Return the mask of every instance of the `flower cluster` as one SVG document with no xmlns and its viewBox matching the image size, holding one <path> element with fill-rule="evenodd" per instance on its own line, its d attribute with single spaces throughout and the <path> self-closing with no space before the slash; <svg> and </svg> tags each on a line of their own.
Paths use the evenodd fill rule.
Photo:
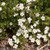
<svg viewBox="0 0 50 50">
<path fill-rule="evenodd" d="M 26 5 L 25 7 L 23 3 L 17 4 L 16 7 L 13 7 L 13 10 L 17 10 L 17 11 L 20 11 L 20 13 L 18 14 L 18 13 L 16 13 L 14 14 L 14 17 L 17 16 L 20 14 L 20 16 L 22 16 L 23 17 L 18 19 L 18 25 L 19 25 L 19 29 L 17 30 L 16 35 L 11 36 L 13 37 L 8 39 L 9 44 L 14 48 L 17 48 L 22 41 L 20 40 L 24 38 L 24 40 L 26 39 L 32 43 L 36 43 L 37 45 L 39 45 L 43 42 L 41 42 L 41 39 L 43 39 L 44 42 L 47 42 L 50 37 L 50 27 L 48 25 L 44 24 L 45 26 L 43 26 L 43 22 L 46 22 L 46 18 L 44 14 L 41 15 L 39 11 L 38 13 L 36 12 L 36 13 L 32 13 L 32 10 L 31 10 L 31 3 L 32 3 L 32 1 L 34 2 L 36 2 L 36 0 L 28 0 L 26 1 L 27 4 Z M 34 9 L 36 9 L 36 6 L 34 6 Z M 12 25 L 12 23 L 10 25 Z M 43 27 L 44 29 L 42 29 Z M 36 10 L 35 11 L 36 11 Z M 29 15 L 28 14 L 29 14 Z M 28 16 L 27 16 L 28 15 Z"/>
<path fill-rule="evenodd" d="M 11 1 L 13 0 L 9 1 L 11 0 L 5 0 L 5 2 L 2 2 L 1 0 L 0 5 L 0 39 L 8 35 L 10 36 L 8 37 L 13 37 L 11 38 L 8 39 L 9 45 L 16 49 L 16 48 L 20 48 L 20 46 L 23 47 L 22 45 L 27 42 L 29 42 L 39 45 L 43 42 L 41 41 L 45 42 L 48 42 L 50 39 L 50 13 L 49 15 L 50 8 L 49 7 L 50 5 L 48 1 L 47 0 L 47 4 L 46 2 L 43 3 L 43 0 L 19 0 L 15 1 L 17 0 Z M 47 5 L 49 6 L 45 6 Z M 8 34 L 12 34 L 10 35 Z M 44 4 L 45 3 L 45 5 Z M 13 36 L 12 35 L 13 34 Z"/>
<path fill-rule="evenodd" d="M 50 33 L 49 32 L 50 27 L 47 26 L 44 28 L 44 32 L 42 32 L 43 30 L 41 30 L 39 27 L 36 26 L 39 26 L 40 23 L 39 23 L 40 21 L 39 20 L 35 21 L 35 23 L 30 24 L 33 19 L 31 17 L 28 17 L 26 20 L 25 18 L 18 19 L 18 24 L 20 27 L 19 30 L 16 32 L 16 36 L 13 35 L 13 38 L 15 41 L 12 41 L 15 42 L 17 44 L 20 42 L 19 39 L 18 40 L 16 39 L 16 37 L 20 37 L 20 36 L 23 36 L 24 38 L 28 38 L 32 43 L 35 43 L 36 41 L 37 45 L 40 45 L 41 44 L 41 38 L 43 38 L 44 39 L 44 42 L 47 42 L 48 41 L 48 37 L 50 37 L 50 35 L 49 35 Z M 11 45 L 11 43 L 12 43 L 13 46 L 13 43 L 9 41 L 9 44 Z M 41 33 L 43 33 L 42 35 Z M 47 36 L 49 36 L 47 37 Z M 17 40 L 17 41 L 16 41 Z M 16 46 L 15 46 L 16 47 Z M 14 48 L 14 47 L 13 48 Z"/>
</svg>

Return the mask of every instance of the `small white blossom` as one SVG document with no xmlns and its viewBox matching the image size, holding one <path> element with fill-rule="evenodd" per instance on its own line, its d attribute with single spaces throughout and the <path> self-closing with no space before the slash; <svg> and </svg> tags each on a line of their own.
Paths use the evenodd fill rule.
<svg viewBox="0 0 50 50">
<path fill-rule="evenodd" d="M 18 25 L 23 26 L 23 24 L 20 20 L 20 22 L 18 22 Z"/>
<path fill-rule="evenodd" d="M 35 38 L 31 38 L 31 42 L 34 43 L 35 42 Z"/>
<path fill-rule="evenodd" d="M 43 35 L 42 37 L 46 43 L 47 39 L 48 40 L 46 35 Z"/>
<path fill-rule="evenodd" d="M 41 18 L 44 22 L 45 18 L 43 15 Z"/>
<path fill-rule="evenodd" d="M 41 34 L 37 34 L 37 38 L 39 39 L 43 36 Z"/>
<path fill-rule="evenodd" d="M 36 22 L 37 26 L 39 24 L 39 20 L 37 20 Z"/>
<path fill-rule="evenodd" d="M 28 34 L 24 34 L 24 37 L 27 38 L 28 38 Z"/>
<path fill-rule="evenodd" d="M 12 39 L 10 38 L 9 37 L 8 42 L 12 42 Z"/>
<path fill-rule="evenodd" d="M 35 14 L 37 18 L 38 17 L 41 15 L 38 13 Z"/>
<path fill-rule="evenodd" d="M 29 32 L 33 31 L 31 30 L 33 29 L 28 29 Z"/>
<path fill-rule="evenodd" d="M 49 27 L 47 26 L 46 25 L 45 30 L 49 30 Z"/>
<path fill-rule="evenodd" d="M 15 42 L 16 43 L 18 44 L 20 42 L 19 39 L 16 39 Z"/>
<path fill-rule="evenodd" d="M 25 22 L 27 20 L 24 18 L 20 19 L 18 19 L 18 22 Z"/>
<path fill-rule="evenodd" d="M 44 30 L 44 34 L 47 34 L 48 32 L 48 30 Z"/>
<path fill-rule="evenodd" d="M 13 35 L 12 37 L 15 41 L 16 39 L 16 35 Z"/>
<path fill-rule="evenodd" d="M 27 6 L 26 9 L 27 10 L 29 11 L 30 10 L 30 6 Z"/>
<path fill-rule="evenodd" d="M 41 32 L 40 29 L 37 29 L 37 32 Z"/>
<path fill-rule="evenodd" d="M 32 25 L 35 27 L 38 25 L 35 23 Z"/>
<path fill-rule="evenodd" d="M 28 30 L 24 30 L 24 33 L 28 33 Z"/>
<path fill-rule="evenodd" d="M 19 4 L 18 5 L 17 3 L 16 8 L 19 8 Z"/>
<path fill-rule="evenodd" d="M 44 38 L 44 41 L 47 42 L 49 40 L 46 38 Z"/>
<path fill-rule="evenodd" d="M 17 31 L 16 35 L 19 36 L 22 34 L 18 32 Z"/>
<path fill-rule="evenodd" d="M 1 2 L 3 3 L 0 5 L 5 6 L 5 2 Z"/>
<path fill-rule="evenodd" d="M 32 0 L 35 1 L 37 0 Z"/>
<path fill-rule="evenodd" d="M 24 22 L 27 20 L 24 18 L 22 18 L 21 21 Z"/>
<path fill-rule="evenodd" d="M 33 32 L 34 34 L 37 33 L 37 29 L 33 29 Z"/>
<path fill-rule="evenodd" d="M 14 10 L 17 8 L 13 7 L 13 11 Z"/>
<path fill-rule="evenodd" d="M 33 39 L 32 38 L 31 34 L 29 37 L 29 40 Z"/>
<path fill-rule="evenodd" d="M 9 23 L 11 27 L 13 24 L 12 22 Z"/>
<path fill-rule="evenodd" d="M 32 18 L 30 17 L 28 18 L 27 18 L 29 23 L 31 23 Z"/>
<path fill-rule="evenodd" d="M 26 28 L 27 27 L 23 25 L 23 26 L 20 27 L 25 30 Z"/>
<path fill-rule="evenodd" d="M 0 7 L 0 11 L 2 11 L 2 7 Z"/>
<path fill-rule="evenodd" d="M 33 25 L 29 26 L 32 28 L 30 29 L 33 29 Z"/>
<path fill-rule="evenodd" d="M 33 0 L 26 0 L 26 3 L 28 3 L 32 1 Z"/>
<path fill-rule="evenodd" d="M 42 38 L 46 38 L 46 35 L 42 35 Z"/>
<path fill-rule="evenodd" d="M 18 45 L 16 44 L 12 47 L 16 49 L 17 49 Z"/>
<path fill-rule="evenodd" d="M 41 40 L 37 39 L 36 40 L 37 45 L 40 45 L 40 41 Z"/>
<path fill-rule="evenodd" d="M 13 42 L 11 38 L 9 38 L 8 41 L 10 46 L 13 46 Z"/>
<path fill-rule="evenodd" d="M 20 2 L 19 9 L 22 10 L 24 9 L 24 5 L 21 3 Z"/>
<path fill-rule="evenodd" d="M 9 45 L 12 46 L 13 46 L 13 42 L 9 42 Z"/>
<path fill-rule="evenodd" d="M 17 14 L 19 13 L 16 13 L 15 12 L 14 17 L 19 15 Z"/>
<path fill-rule="evenodd" d="M 24 12 L 21 12 L 20 15 L 23 16 L 24 16 Z"/>
</svg>

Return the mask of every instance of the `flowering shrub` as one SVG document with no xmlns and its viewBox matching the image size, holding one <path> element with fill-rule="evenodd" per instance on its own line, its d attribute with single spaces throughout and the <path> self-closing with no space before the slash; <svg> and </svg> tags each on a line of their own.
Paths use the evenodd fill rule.
<svg viewBox="0 0 50 50">
<path fill-rule="evenodd" d="M 0 36 L 3 37 L 8 34 L 8 36 L 10 32 L 8 31 L 7 30 L 7 29 L 12 31 L 11 34 L 13 34 L 12 38 L 10 38 L 8 39 L 9 45 L 13 47 L 14 48 L 20 48 L 20 46 L 23 50 L 24 49 L 23 46 L 23 44 L 29 41 L 32 43 L 36 43 L 34 44 L 39 45 L 43 42 L 41 40 L 42 38 L 44 42 L 48 42 L 50 37 L 50 23 L 49 25 L 50 20 L 50 16 L 49 11 L 50 13 L 50 9 L 49 5 L 50 7 L 49 3 L 50 5 L 49 0 L 48 1 L 46 0 L 45 1 L 41 0 L 23 0 L 25 1 L 21 0 L 22 1 L 18 0 L 17 1 L 15 0 L 14 1 L 10 0 L 12 1 L 1 2 L 0 11 L 1 12 L 0 15 L 1 15 L 0 19 L 0 23 L 1 27 L 0 25 L 0 31 L 1 35 Z"/>
</svg>

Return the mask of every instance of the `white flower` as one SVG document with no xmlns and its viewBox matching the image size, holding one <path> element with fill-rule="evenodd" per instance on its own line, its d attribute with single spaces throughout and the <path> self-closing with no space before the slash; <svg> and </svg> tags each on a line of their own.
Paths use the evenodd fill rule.
<svg viewBox="0 0 50 50">
<path fill-rule="evenodd" d="M 35 42 L 35 38 L 31 38 L 31 42 L 34 43 Z"/>
<path fill-rule="evenodd" d="M 20 28 L 19 28 L 17 33 L 16 31 L 16 35 L 18 33 L 22 34 L 23 30 Z"/>
<path fill-rule="evenodd" d="M 18 22 L 18 25 L 23 26 L 23 23 L 22 22 Z"/>
<path fill-rule="evenodd" d="M 16 49 L 17 49 L 18 45 L 16 44 L 12 47 Z"/>
<path fill-rule="evenodd" d="M 0 7 L 0 11 L 2 11 L 2 7 Z"/>
<path fill-rule="evenodd" d="M 22 26 L 23 24 L 21 19 L 18 19 L 18 25 Z"/>
<path fill-rule="evenodd" d="M 38 25 L 35 23 L 32 25 L 35 27 Z"/>
<path fill-rule="evenodd" d="M 24 18 L 22 18 L 21 21 L 24 22 L 27 20 Z"/>
<path fill-rule="evenodd" d="M 42 35 L 42 38 L 46 39 L 47 38 L 46 35 Z"/>
<path fill-rule="evenodd" d="M 37 18 L 38 17 L 41 15 L 38 13 L 35 14 Z"/>
<path fill-rule="evenodd" d="M 32 0 L 35 1 L 37 0 Z"/>
<path fill-rule="evenodd" d="M 14 10 L 17 8 L 13 7 L 13 11 Z"/>
<path fill-rule="evenodd" d="M 47 34 L 48 32 L 48 30 L 44 30 L 44 34 Z"/>
<path fill-rule="evenodd" d="M 13 46 L 13 42 L 11 38 L 9 38 L 8 41 L 11 46 Z"/>
<path fill-rule="evenodd" d="M 33 39 L 32 38 L 31 34 L 29 37 L 29 40 Z"/>
<path fill-rule="evenodd" d="M 41 32 L 40 29 L 37 29 L 37 32 Z"/>
<path fill-rule="evenodd" d="M 44 41 L 47 42 L 49 40 L 46 38 L 44 38 Z"/>
<path fill-rule="evenodd" d="M 39 20 L 37 20 L 36 22 L 37 26 L 39 24 Z"/>
<path fill-rule="evenodd" d="M 27 20 L 24 18 L 20 19 L 18 19 L 18 22 L 25 22 Z"/>
<path fill-rule="evenodd" d="M 24 12 L 21 12 L 20 15 L 23 16 L 24 16 Z"/>
<path fill-rule="evenodd" d="M 49 27 L 47 26 L 46 25 L 45 30 L 49 30 Z"/>
<path fill-rule="evenodd" d="M 16 43 L 18 44 L 20 42 L 19 39 L 16 39 L 15 42 Z"/>
<path fill-rule="evenodd" d="M 16 6 L 16 10 L 19 11 L 20 10 L 19 5 L 18 3 Z"/>
<path fill-rule="evenodd" d="M 43 15 L 41 18 L 44 22 L 45 18 Z"/>
<path fill-rule="evenodd" d="M 16 8 L 19 8 L 19 4 L 18 5 L 17 3 Z"/>
<path fill-rule="evenodd" d="M 31 23 L 32 18 L 30 17 L 28 18 L 27 18 L 29 23 Z"/>
<path fill-rule="evenodd" d="M 24 5 L 21 3 L 20 2 L 19 9 L 22 10 L 24 9 Z"/>
<path fill-rule="evenodd" d="M 43 36 L 41 34 L 37 34 L 37 38 L 39 39 Z"/>
<path fill-rule="evenodd" d="M 28 38 L 28 34 L 24 34 L 24 37 L 27 38 Z"/>
<path fill-rule="evenodd" d="M 9 37 L 8 42 L 12 42 L 12 39 L 10 38 Z"/>
<path fill-rule="evenodd" d="M 29 32 L 33 31 L 31 30 L 33 29 L 28 29 Z"/>
<path fill-rule="evenodd" d="M 49 38 L 50 37 L 50 33 L 48 33 Z"/>
<path fill-rule="evenodd" d="M 26 26 L 22 25 L 21 28 L 25 30 L 26 28 Z"/>
<path fill-rule="evenodd" d="M 15 12 L 14 17 L 18 15 L 18 13 L 16 13 Z"/>
<path fill-rule="evenodd" d="M 13 35 L 12 37 L 15 41 L 16 39 L 16 35 Z"/>
<path fill-rule="evenodd" d="M 28 30 L 24 30 L 24 33 L 28 33 Z"/>
<path fill-rule="evenodd" d="M 26 9 L 29 10 L 30 10 L 30 6 L 27 6 Z"/>
<path fill-rule="evenodd" d="M 12 22 L 9 23 L 11 27 L 13 24 Z"/>
<path fill-rule="evenodd" d="M 33 25 L 29 26 L 33 29 Z"/>
<path fill-rule="evenodd" d="M 37 39 L 36 40 L 37 45 L 40 45 L 40 41 L 41 40 Z"/>
<path fill-rule="evenodd" d="M 17 31 L 16 35 L 19 36 L 22 34 L 18 32 Z"/>
<path fill-rule="evenodd" d="M 2 29 L 0 27 L 0 33 L 2 33 Z"/>
<path fill-rule="evenodd" d="M 3 3 L 0 5 L 5 6 L 5 2 L 1 2 Z"/>
<path fill-rule="evenodd" d="M 31 0 L 26 0 L 26 3 L 33 1 Z"/>
<path fill-rule="evenodd" d="M 13 42 L 9 42 L 9 45 L 12 46 L 13 46 Z"/>
<path fill-rule="evenodd" d="M 37 29 L 33 29 L 33 32 L 34 34 L 37 33 Z"/>
<path fill-rule="evenodd" d="M 42 37 L 46 43 L 47 39 L 48 40 L 46 35 L 43 35 Z"/>
</svg>

